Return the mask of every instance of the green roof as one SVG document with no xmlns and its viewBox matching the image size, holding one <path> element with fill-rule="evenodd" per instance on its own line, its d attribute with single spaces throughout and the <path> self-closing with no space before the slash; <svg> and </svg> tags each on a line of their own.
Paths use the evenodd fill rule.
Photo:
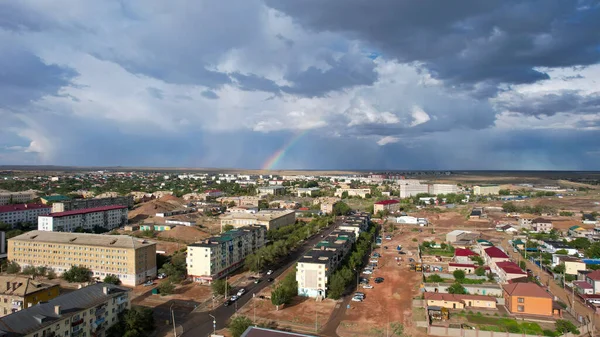
<svg viewBox="0 0 600 337">
<path fill-rule="evenodd" d="M 489 241 L 484 239 L 478 239 L 477 242 L 479 243 L 483 243 L 488 244 L 492 246 L 494 245 Z"/>
<path fill-rule="evenodd" d="M 575 226 L 572 226 L 568 229 L 571 230 L 576 230 L 582 228 L 582 227 L 578 225 L 573 225 Z"/>
<path fill-rule="evenodd" d="M 318 248 L 323 247 L 329 247 L 331 243 L 327 241 L 322 241 L 318 243 L 314 246 Z"/>
<path fill-rule="evenodd" d="M 61 201 L 70 200 L 71 198 L 61 195 L 53 195 L 51 196 L 44 196 L 40 198 L 51 202 Z"/>
<path fill-rule="evenodd" d="M 514 245 L 518 245 L 525 244 L 525 242 L 524 242 L 520 239 L 516 239 L 518 240 L 514 240 L 513 243 Z"/>
</svg>

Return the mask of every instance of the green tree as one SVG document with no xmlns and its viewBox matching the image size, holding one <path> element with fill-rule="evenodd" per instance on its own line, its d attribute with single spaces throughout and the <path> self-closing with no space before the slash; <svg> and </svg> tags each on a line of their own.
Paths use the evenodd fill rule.
<svg viewBox="0 0 600 337">
<path fill-rule="evenodd" d="M 466 276 L 464 271 L 462 270 L 455 270 L 453 273 L 454 278 L 458 281 L 461 281 L 466 278 L 464 277 Z"/>
<path fill-rule="evenodd" d="M 562 255 L 568 255 L 568 251 L 564 249 L 560 249 L 556 251 L 555 254 Z"/>
<path fill-rule="evenodd" d="M 152 309 L 135 306 L 129 310 L 125 310 L 118 315 L 118 322 L 108 329 L 107 335 L 111 337 L 141 337 L 148 336 L 154 329 L 154 318 Z"/>
<path fill-rule="evenodd" d="M 333 299 L 339 299 L 342 295 L 345 289 L 346 285 L 346 283 L 344 279 L 340 273 L 336 272 L 332 275 L 332 276 L 329 282 L 330 283 L 329 288 L 328 297 L 332 298 Z"/>
<path fill-rule="evenodd" d="M 475 269 L 475 274 L 478 276 L 485 276 L 486 271 L 484 267 L 477 267 L 479 268 Z"/>
<path fill-rule="evenodd" d="M 47 274 L 46 272 L 46 277 L 50 280 L 52 280 L 56 278 L 57 276 L 54 270 L 52 269 L 48 269 Z"/>
<path fill-rule="evenodd" d="M 456 282 L 457 283 L 453 283 L 449 288 L 448 286 L 448 293 L 451 294 L 467 294 L 467 292 L 466 290 L 460 283 Z"/>
<path fill-rule="evenodd" d="M 230 224 L 227 224 L 223 226 L 222 229 L 223 232 L 226 232 L 235 228 L 234 226 Z"/>
<path fill-rule="evenodd" d="M 161 296 L 173 294 L 175 289 L 175 284 L 170 280 L 165 280 L 161 282 L 160 282 L 157 288 Z"/>
<path fill-rule="evenodd" d="M 122 282 L 120 280 L 117 275 L 111 274 L 107 274 L 103 280 L 104 283 L 118 285 Z"/>
<path fill-rule="evenodd" d="M 69 270 L 63 273 L 62 278 L 69 282 L 88 282 L 91 280 L 91 276 L 92 274 L 91 270 L 85 267 L 81 266 L 72 266 Z"/>
<path fill-rule="evenodd" d="M 288 294 L 285 289 L 281 286 L 278 286 L 272 291 L 271 296 L 271 300 L 272 304 L 276 306 L 276 310 L 278 310 L 280 305 L 282 305 L 288 302 L 289 300 Z"/>
<path fill-rule="evenodd" d="M 576 238 L 569 243 L 571 247 L 575 248 L 576 249 L 587 249 L 591 246 L 591 242 L 586 238 Z"/>
<path fill-rule="evenodd" d="M 491 271 L 489 272 L 488 272 L 487 276 L 489 281 L 494 281 L 494 275 Z"/>
<path fill-rule="evenodd" d="M 502 196 L 509 195 L 510 195 L 510 190 L 505 189 L 501 189 L 500 191 L 499 189 L 499 195 L 504 195 Z"/>
<path fill-rule="evenodd" d="M 502 204 L 502 208 L 504 212 L 511 213 L 519 212 L 519 208 L 514 203 L 510 202 L 505 202 L 507 203 Z"/>
<path fill-rule="evenodd" d="M 585 255 L 590 258 L 599 258 L 600 256 L 600 242 L 595 242 L 590 245 L 588 249 L 585 250 Z"/>
<path fill-rule="evenodd" d="M 343 199 L 347 199 L 348 197 L 349 196 L 347 191 L 343 191 L 345 192 L 342 192 L 341 197 Z"/>
<path fill-rule="evenodd" d="M 526 269 L 526 262 L 522 260 L 520 261 L 519 262 L 519 267 L 524 270 Z"/>
<path fill-rule="evenodd" d="M 333 207 L 333 214 L 338 216 L 343 215 L 347 215 L 351 210 L 351 208 L 344 202 L 337 202 Z"/>
<path fill-rule="evenodd" d="M 556 326 L 556 330 L 561 334 L 563 334 L 569 332 L 578 335 L 580 334 L 580 332 L 574 324 L 568 320 L 558 319 L 555 324 Z"/>
<path fill-rule="evenodd" d="M 427 282 L 436 283 L 444 282 L 444 280 L 440 275 L 436 274 L 433 274 L 427 277 Z"/>
<path fill-rule="evenodd" d="M 213 281 L 211 287 L 214 294 L 219 295 L 225 295 L 226 293 L 230 293 L 231 288 L 229 284 L 223 279 L 221 279 Z"/>
<path fill-rule="evenodd" d="M 245 316 L 234 316 L 236 317 L 232 318 L 230 322 L 228 327 L 233 337 L 240 337 L 245 331 L 248 327 L 252 325 L 252 321 L 248 318 Z"/>
<path fill-rule="evenodd" d="M 5 269 L 8 274 L 16 274 L 20 272 L 21 271 L 21 267 L 20 266 L 17 262 L 13 261 L 9 261 L 6 265 L 6 269 Z"/>
<path fill-rule="evenodd" d="M 557 265 L 554 269 L 555 272 L 560 274 L 564 274 L 566 269 L 564 264 L 559 264 L 561 265 Z"/>
</svg>

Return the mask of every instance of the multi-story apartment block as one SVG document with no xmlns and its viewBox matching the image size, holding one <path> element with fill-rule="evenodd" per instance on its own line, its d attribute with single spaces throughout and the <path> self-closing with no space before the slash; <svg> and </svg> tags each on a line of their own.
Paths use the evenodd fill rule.
<svg viewBox="0 0 600 337">
<path fill-rule="evenodd" d="M 429 194 L 437 195 L 442 194 L 449 194 L 453 193 L 455 194 L 459 192 L 459 189 L 457 185 L 451 184 L 430 184 L 428 190 L 429 190 Z"/>
<path fill-rule="evenodd" d="M 209 283 L 225 276 L 243 265 L 245 257 L 251 254 L 265 244 L 266 236 L 266 227 L 261 225 L 254 225 L 237 228 L 223 233 L 221 235 L 212 237 L 200 242 L 188 245 L 187 250 L 187 272 L 194 282 Z"/>
<path fill-rule="evenodd" d="M 356 238 L 353 232 L 341 231 L 334 231 L 326 238 L 315 245 L 313 249 L 304 254 L 297 263 L 297 270 L 296 279 L 298 283 L 298 295 L 309 297 L 326 297 L 326 286 L 328 282 L 328 278 L 340 264 L 343 259 L 349 252 Z"/>
<path fill-rule="evenodd" d="M 320 188 L 316 187 L 311 187 L 309 188 L 298 188 L 297 191 L 297 195 L 298 197 L 307 196 L 312 196 L 316 194 L 320 191 Z"/>
<path fill-rule="evenodd" d="M 3 298 L 0 302 L 0 317 L 13 313 L 40 303 L 48 301 L 60 295 L 60 289 L 58 284 L 46 284 L 35 281 L 28 277 L 8 275 L 9 276 L 0 276 L 0 298 Z"/>
<path fill-rule="evenodd" d="M 222 204 L 228 204 L 232 202 L 236 205 L 238 206 L 247 207 L 258 207 L 260 200 L 264 199 L 264 197 L 262 196 L 233 196 L 229 197 L 221 197 L 216 199 L 216 201 L 221 203 Z"/>
<path fill-rule="evenodd" d="M 279 195 L 285 194 L 286 188 L 283 186 L 276 185 L 272 186 L 266 186 L 258 187 L 258 190 L 257 188 L 259 194 Z"/>
<path fill-rule="evenodd" d="M 51 210 L 51 207 L 46 205 L 40 204 L 16 204 L 10 205 L 0 206 L 0 222 L 2 222 L 13 226 L 19 223 L 37 223 L 38 219 L 38 216 L 50 214 Z"/>
<path fill-rule="evenodd" d="M 101 283 L 97 283 L 57 297 L 46 302 L 27 308 L 4 317 L 0 318 L 0 336 L 11 337 L 93 337 L 105 337 L 108 329 L 118 322 L 118 315 L 126 309 L 130 308 L 129 288 Z"/>
<path fill-rule="evenodd" d="M 371 194 L 371 190 L 368 188 L 360 188 L 356 189 L 348 188 L 340 188 L 336 190 L 334 196 L 342 198 L 345 192 L 346 193 L 348 197 L 358 196 L 362 198 L 365 198 L 367 194 Z"/>
<path fill-rule="evenodd" d="M 497 185 L 482 185 L 480 186 L 474 186 L 473 189 L 473 194 L 476 195 L 498 195 L 501 188 Z"/>
<path fill-rule="evenodd" d="M 119 205 L 117 206 L 133 207 L 134 201 L 132 194 L 127 196 L 122 196 L 102 198 L 97 198 L 77 199 L 69 200 L 61 202 L 56 202 L 52 204 L 52 212 L 54 213 L 98 207 Z"/>
<path fill-rule="evenodd" d="M 17 203 L 25 203 L 29 202 L 37 197 L 36 193 L 32 191 L 23 191 L 21 192 L 4 192 L 0 193 L 0 206 L 5 205 Z"/>
<path fill-rule="evenodd" d="M 429 193 L 429 190 L 428 185 L 414 184 L 403 184 L 399 185 L 399 194 L 400 198 L 408 198 L 423 193 Z"/>
<path fill-rule="evenodd" d="M 390 200 L 384 200 L 374 203 L 374 212 L 376 213 L 380 211 L 382 212 L 386 211 L 390 212 L 394 212 L 399 211 L 400 207 L 400 202 L 397 200 L 388 199 Z"/>
<path fill-rule="evenodd" d="M 109 274 L 117 275 L 124 286 L 135 286 L 155 277 L 156 273 L 156 244 L 145 240 L 123 235 L 108 235 L 81 233 L 70 233 L 43 231 L 31 231 L 15 237 L 8 240 L 8 260 L 13 261 L 22 266 L 45 266 L 60 274 L 69 269 L 74 265 L 84 266 L 90 269 L 95 277 L 102 278 Z"/>
<path fill-rule="evenodd" d="M 274 210 L 268 209 L 266 210 L 262 210 L 256 213 L 233 213 L 227 214 L 221 217 L 221 226 L 227 225 L 231 225 L 237 228 L 249 225 L 257 224 L 266 226 L 267 230 L 279 228 L 283 226 L 294 224 L 296 220 L 295 212 L 292 210 L 284 210 L 278 209 Z"/>
<path fill-rule="evenodd" d="M 100 227 L 109 230 L 125 225 L 127 221 L 128 208 L 125 206 L 104 206 L 102 207 L 90 208 L 56 213 L 52 213 L 47 215 L 39 216 L 38 221 L 38 230 L 45 231 L 68 232 L 72 232 L 80 227 L 86 230 L 92 230 L 96 227 Z"/>
</svg>

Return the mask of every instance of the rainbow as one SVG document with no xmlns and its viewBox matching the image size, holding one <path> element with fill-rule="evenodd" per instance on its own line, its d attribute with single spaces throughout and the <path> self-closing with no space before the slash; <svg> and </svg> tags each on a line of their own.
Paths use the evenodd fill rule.
<svg viewBox="0 0 600 337">
<path fill-rule="evenodd" d="M 270 170 L 283 158 L 285 154 L 296 142 L 310 131 L 309 129 L 303 131 L 298 133 L 292 137 L 279 149 L 269 157 L 262 167 L 263 170 Z"/>
</svg>

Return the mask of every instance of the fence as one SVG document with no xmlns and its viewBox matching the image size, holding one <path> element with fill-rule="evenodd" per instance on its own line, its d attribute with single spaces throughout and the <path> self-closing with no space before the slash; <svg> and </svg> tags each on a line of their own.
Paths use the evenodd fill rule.
<svg viewBox="0 0 600 337">
<path fill-rule="evenodd" d="M 520 333 L 498 332 L 488 331 L 484 331 L 476 329 L 469 329 L 453 328 L 437 326 L 429 326 L 427 330 L 428 335 L 442 336 L 463 337 L 540 337 L 536 335 L 529 335 Z M 559 337 L 573 337 L 582 336 L 588 333 L 588 326 L 584 325 L 579 327 L 580 333 L 579 335 L 568 333 L 562 335 Z"/>
</svg>

